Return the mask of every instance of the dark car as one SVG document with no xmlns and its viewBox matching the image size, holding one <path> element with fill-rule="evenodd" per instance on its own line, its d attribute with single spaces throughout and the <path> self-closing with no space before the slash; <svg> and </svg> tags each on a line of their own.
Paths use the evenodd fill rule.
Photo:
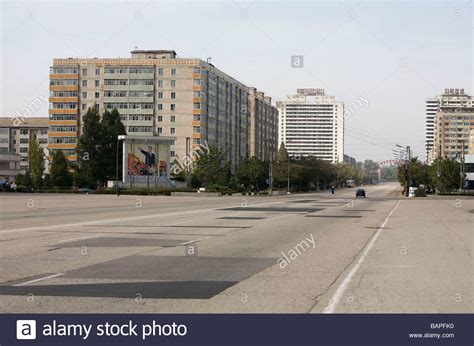
<svg viewBox="0 0 474 346">
<path fill-rule="evenodd" d="M 356 192 L 356 198 L 359 197 L 364 197 L 364 198 L 366 197 L 366 193 L 364 189 L 357 189 Z"/>
</svg>

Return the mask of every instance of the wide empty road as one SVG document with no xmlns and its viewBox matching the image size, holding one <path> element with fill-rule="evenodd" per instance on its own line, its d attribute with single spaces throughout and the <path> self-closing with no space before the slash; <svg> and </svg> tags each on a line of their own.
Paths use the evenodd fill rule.
<svg viewBox="0 0 474 346">
<path fill-rule="evenodd" d="M 268 197 L 233 196 L 221 197 L 176 197 L 52 194 L 1 194 L 0 267 L 0 306 L 2 312 L 282 312 L 314 313 L 325 312 L 473 312 L 473 235 L 474 199 L 437 196 L 411 199 L 400 196 L 397 184 L 389 183 L 366 187 L 367 198 L 355 199 L 355 189 L 338 190 L 335 195 L 325 192 Z"/>
</svg>

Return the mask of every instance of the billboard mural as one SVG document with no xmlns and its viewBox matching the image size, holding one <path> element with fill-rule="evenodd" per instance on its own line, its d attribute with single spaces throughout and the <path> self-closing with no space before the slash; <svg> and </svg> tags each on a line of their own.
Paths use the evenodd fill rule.
<svg viewBox="0 0 474 346">
<path fill-rule="evenodd" d="M 155 175 L 160 177 L 168 175 L 169 149 L 169 145 L 158 145 L 157 143 L 130 141 L 128 144 L 128 175 L 140 176 Z"/>
</svg>

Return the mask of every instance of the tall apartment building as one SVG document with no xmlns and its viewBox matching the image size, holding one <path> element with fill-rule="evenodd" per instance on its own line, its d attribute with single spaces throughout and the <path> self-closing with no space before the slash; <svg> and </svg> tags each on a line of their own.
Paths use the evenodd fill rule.
<svg viewBox="0 0 474 346">
<path fill-rule="evenodd" d="M 445 98 L 440 100 L 439 110 L 436 114 L 435 129 L 435 141 L 432 152 L 432 157 L 447 157 L 452 158 L 461 157 L 462 154 L 466 155 L 469 151 L 470 136 L 474 128 L 474 102 L 472 97 L 462 93 L 462 97 L 453 101 Z"/>
<path fill-rule="evenodd" d="M 0 151 L 15 153 L 20 155 L 21 160 L 20 165 L 20 169 L 22 173 L 25 173 L 28 168 L 28 149 L 30 140 L 36 137 L 45 153 L 45 158 L 46 160 L 48 141 L 48 118 L 44 117 L 26 117 L 22 122 L 17 125 L 12 122 L 11 118 L 7 117 L 0 117 Z M 46 171 L 48 165 L 45 163 Z"/>
<path fill-rule="evenodd" d="M 433 98 L 429 98 L 425 100 L 426 123 L 425 144 L 427 155 L 427 160 L 430 164 L 437 156 L 438 149 L 434 147 L 435 141 L 435 135 L 436 117 L 438 112 L 442 112 L 445 108 L 448 111 L 459 108 L 465 108 L 468 104 L 471 97 L 464 92 L 464 89 L 445 89 L 444 93 L 440 94 Z"/>
<path fill-rule="evenodd" d="M 249 95 L 249 111 L 250 115 L 249 142 L 250 157 L 255 157 L 261 160 L 276 160 L 276 156 L 278 147 L 278 111 L 276 107 L 272 106 L 270 97 L 264 95 L 264 93 L 255 89 L 257 88 L 250 88 Z"/>
<path fill-rule="evenodd" d="M 260 155 L 259 147 L 251 148 L 250 141 L 268 143 L 260 138 L 260 120 L 252 121 L 256 119 L 267 119 L 266 112 L 271 108 L 276 115 L 276 108 L 270 105 L 269 99 L 263 99 L 264 106 L 252 107 L 254 103 L 263 101 L 254 96 L 254 89 L 250 88 L 206 62 L 196 58 L 178 58 L 174 50 L 136 50 L 131 52 L 131 58 L 93 59 L 54 59 L 50 73 L 49 150 L 62 149 L 71 161 L 76 161 L 77 138 L 82 134 L 82 119 L 89 107 L 95 107 L 101 114 L 106 110 L 118 109 L 128 135 L 149 136 L 157 135 L 172 136 L 177 138 L 171 147 L 171 157 L 182 157 L 186 155 L 186 141 L 190 141 L 192 148 L 206 141 L 210 145 L 215 145 L 227 152 L 227 158 L 235 164 L 242 158 Z M 276 132 L 276 121 L 273 130 L 264 125 L 269 137 Z"/>
<path fill-rule="evenodd" d="M 307 156 L 312 155 L 331 162 L 343 162 L 344 158 L 344 103 L 336 100 L 334 96 L 325 95 L 324 89 L 298 89 L 295 95 L 287 96 L 286 100 L 277 102 L 277 107 L 279 111 L 279 127 L 278 146 L 284 143 L 289 155 L 294 156 Z"/>
</svg>

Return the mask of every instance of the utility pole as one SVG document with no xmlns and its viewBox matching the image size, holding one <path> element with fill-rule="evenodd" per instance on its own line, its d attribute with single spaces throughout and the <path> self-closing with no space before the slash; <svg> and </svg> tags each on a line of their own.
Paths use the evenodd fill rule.
<svg viewBox="0 0 474 346">
<path fill-rule="evenodd" d="M 185 162 L 186 166 L 186 188 L 189 188 L 190 180 L 189 162 L 190 158 L 189 159 L 190 149 L 190 137 L 186 137 L 186 158 Z"/>
<path fill-rule="evenodd" d="M 273 178 L 273 143 L 274 142 L 270 141 L 269 152 L 270 150 L 269 165 L 269 192 L 270 196 L 272 196 Z"/>
<path fill-rule="evenodd" d="M 461 142 L 462 148 L 461 148 L 460 167 L 460 189 L 463 193 L 464 191 L 464 174 L 465 166 L 464 168 L 465 152 L 465 142 L 463 139 Z"/>
<path fill-rule="evenodd" d="M 407 146 L 407 155 L 408 159 L 407 170 L 408 179 L 407 180 L 407 187 L 406 196 L 409 196 L 409 191 L 411 184 L 411 151 L 410 146 Z"/>
</svg>

